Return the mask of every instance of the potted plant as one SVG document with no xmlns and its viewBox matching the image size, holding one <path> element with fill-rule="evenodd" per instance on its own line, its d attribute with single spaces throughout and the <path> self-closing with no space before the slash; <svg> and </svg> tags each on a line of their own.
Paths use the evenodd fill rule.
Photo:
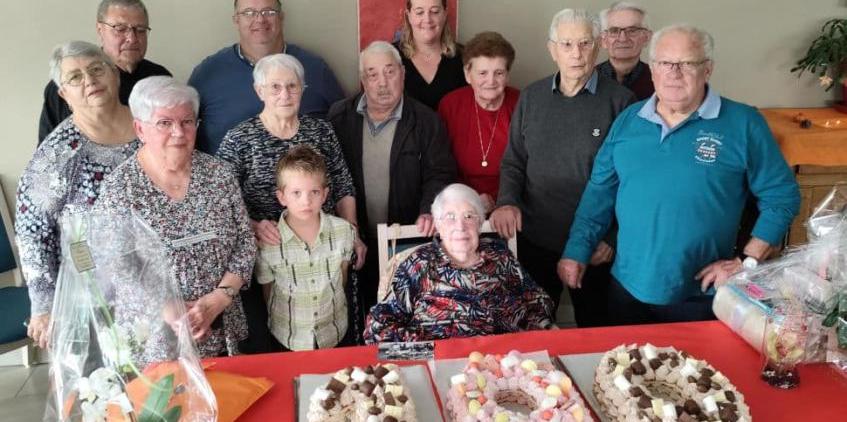
<svg viewBox="0 0 847 422">
<path fill-rule="evenodd" d="M 844 92 L 843 99 L 847 103 L 847 81 L 844 77 L 847 69 L 847 19 L 841 18 L 835 18 L 826 22 L 822 27 L 819 36 L 813 40 L 804 57 L 796 63 L 790 72 L 799 72 L 798 77 L 807 71 L 818 75 L 821 85 L 828 91 L 836 84 L 840 85 Z"/>
</svg>

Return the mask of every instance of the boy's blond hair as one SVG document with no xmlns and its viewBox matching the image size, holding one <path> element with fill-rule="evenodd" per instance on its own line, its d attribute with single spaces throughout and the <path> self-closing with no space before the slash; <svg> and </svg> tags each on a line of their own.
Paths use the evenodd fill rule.
<svg viewBox="0 0 847 422">
<path fill-rule="evenodd" d="M 326 163 L 322 155 L 309 146 L 305 145 L 300 145 L 292 148 L 278 161 L 275 172 L 277 180 L 277 188 L 282 191 L 285 185 L 284 176 L 284 172 L 289 171 L 295 171 L 311 175 L 315 175 L 323 178 L 322 186 L 326 188 L 328 184 L 327 175 L 327 168 Z"/>
</svg>

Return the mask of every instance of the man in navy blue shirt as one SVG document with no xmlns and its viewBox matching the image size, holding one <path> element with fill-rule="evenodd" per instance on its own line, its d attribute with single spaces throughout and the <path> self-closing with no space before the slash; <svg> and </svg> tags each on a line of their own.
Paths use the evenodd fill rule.
<svg viewBox="0 0 847 422">
<path fill-rule="evenodd" d="M 188 83 L 198 90 L 201 99 L 200 112 L 200 123 L 196 148 L 207 153 L 214 154 L 227 131 L 242 121 L 259 113 L 263 106 L 254 89 L 252 73 L 254 63 L 267 55 L 283 53 L 296 57 L 304 66 L 306 87 L 303 94 L 299 113 L 324 117 L 332 104 L 344 96 L 335 76 L 323 59 L 293 44 L 285 42 L 283 31 L 284 14 L 279 0 L 235 0 L 233 21 L 239 33 L 239 42 L 224 48 L 206 58 L 193 71 Z"/>
</svg>

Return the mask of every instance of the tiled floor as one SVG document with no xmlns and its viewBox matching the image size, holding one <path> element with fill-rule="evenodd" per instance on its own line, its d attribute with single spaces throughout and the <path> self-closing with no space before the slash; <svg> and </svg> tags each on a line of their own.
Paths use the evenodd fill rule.
<svg viewBox="0 0 847 422">
<path fill-rule="evenodd" d="M 43 417 L 48 389 L 48 366 L 44 364 L 27 368 L 20 366 L 0 366 L 0 422 L 41 422 Z M 569 298 L 564 293 L 557 315 L 557 323 L 562 329 L 575 326 L 572 312 L 572 308 Z"/>
<path fill-rule="evenodd" d="M 32 367 L 14 366 L 0 367 L 0 422 L 31 422 L 41 421 L 43 416 L 48 385 L 47 381 L 48 375 L 48 365 L 37 365 Z"/>
</svg>

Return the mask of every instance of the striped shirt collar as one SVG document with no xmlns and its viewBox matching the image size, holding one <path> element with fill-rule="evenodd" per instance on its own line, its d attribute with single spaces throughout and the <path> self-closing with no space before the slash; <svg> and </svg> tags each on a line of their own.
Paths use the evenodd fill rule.
<svg viewBox="0 0 847 422">
<path fill-rule="evenodd" d="M 289 246 L 299 244 L 307 244 L 309 243 L 299 238 L 285 221 L 288 211 L 284 210 L 279 220 L 278 229 L 281 236 L 281 243 Z M 320 227 L 314 243 L 315 247 L 321 243 L 325 233 L 329 230 L 327 218 L 323 211 L 320 211 Z"/>
<path fill-rule="evenodd" d="M 362 94 L 357 104 L 356 111 L 363 116 L 368 125 L 371 135 L 375 137 L 390 123 L 394 121 L 398 121 L 401 119 L 404 102 L 404 100 L 402 96 L 398 104 L 389 116 L 383 122 L 376 123 L 372 120 L 367 112 L 367 101 L 366 94 Z"/>
</svg>

